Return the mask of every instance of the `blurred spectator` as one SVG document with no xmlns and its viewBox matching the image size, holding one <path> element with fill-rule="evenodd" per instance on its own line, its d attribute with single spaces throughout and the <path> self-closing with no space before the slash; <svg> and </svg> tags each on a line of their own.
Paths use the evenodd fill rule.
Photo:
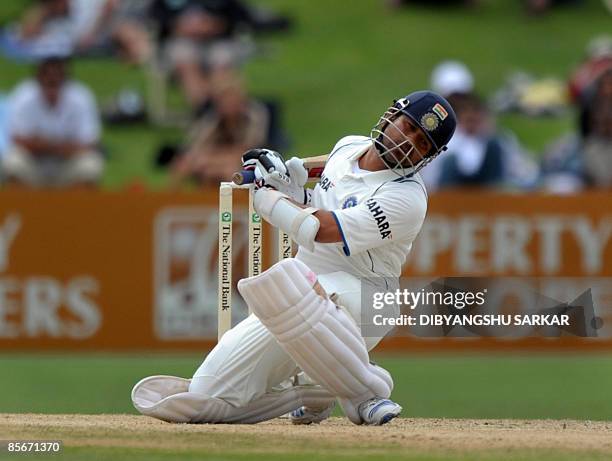
<svg viewBox="0 0 612 461">
<path fill-rule="evenodd" d="M 103 158 L 97 150 L 100 134 L 100 124 L 95 99 L 90 90 L 80 83 L 68 79 L 66 58 L 50 57 L 41 62 L 36 69 L 36 78 L 22 83 L 15 89 L 11 97 L 8 123 L 12 146 L 2 158 L 2 172 L 9 183 L 36 186 L 92 185 L 98 182 L 103 170 Z"/>
<path fill-rule="evenodd" d="M 447 97 L 458 117 L 458 125 L 455 133 L 448 145 L 448 150 L 432 161 L 430 165 L 423 170 L 423 177 L 429 189 L 466 186 L 528 187 L 534 182 L 537 176 L 535 164 L 524 153 L 514 135 L 510 133 L 501 133 L 497 131 L 491 114 L 482 100 L 473 93 L 455 93 Z"/>
<path fill-rule="evenodd" d="M 149 8 L 153 0 L 71 0 L 71 12 L 75 33 L 75 52 L 81 54 L 108 54 L 116 49 L 123 58 L 132 63 L 143 63 L 151 57 L 152 51 L 151 37 L 146 27 Z"/>
<path fill-rule="evenodd" d="M 248 23 L 250 19 L 249 11 L 239 0 L 154 0 L 151 11 L 152 17 L 158 26 L 160 47 L 167 67 L 175 74 L 188 102 L 196 110 L 207 103 L 211 95 L 211 81 L 226 78 L 232 78 L 231 74 L 235 68 L 247 59 L 253 52 L 252 43 L 243 41 L 238 33 L 241 27 Z"/>
<path fill-rule="evenodd" d="M 464 63 L 457 61 L 448 60 L 442 62 L 436 66 L 432 72 L 431 79 L 431 86 L 433 90 L 445 97 L 448 97 L 455 93 L 471 93 L 474 89 L 474 79 L 472 73 Z"/>
<path fill-rule="evenodd" d="M 544 188 L 550 192 L 557 193 L 573 193 L 587 187 L 612 188 L 612 69 L 608 69 L 594 84 L 591 89 L 586 91 L 580 116 L 578 133 L 564 137 L 552 145 L 544 155 L 542 163 L 542 183 Z"/>
<path fill-rule="evenodd" d="M 532 14 L 543 14 L 548 12 L 552 8 L 556 6 L 565 5 L 576 5 L 584 2 L 581 0 L 525 0 L 525 4 L 528 12 Z"/>
<path fill-rule="evenodd" d="M 387 3 L 392 7 L 396 7 L 405 6 L 411 4 L 416 4 L 435 7 L 442 6 L 452 6 L 456 5 L 461 6 L 469 6 L 467 7 L 477 6 L 480 2 L 480 0 L 387 0 Z"/>
<path fill-rule="evenodd" d="M 250 148 L 267 145 L 271 122 L 269 109 L 263 104 L 248 97 L 237 78 L 219 80 L 215 84 L 212 96 L 213 108 L 198 120 L 192 130 L 186 150 L 172 163 L 172 177 L 175 184 L 188 178 L 195 179 L 199 184 L 216 183 L 229 180 L 233 172 L 239 169 L 241 155 Z"/>
<path fill-rule="evenodd" d="M 0 43 L 3 53 L 10 58 L 30 60 L 39 58 L 53 51 L 60 50 L 67 51 L 72 49 L 73 43 L 70 21 L 70 5 L 68 0 L 36 0 L 24 13 L 20 24 L 13 25 L 3 29 Z"/>
<path fill-rule="evenodd" d="M 151 50 L 150 41 L 144 23 L 147 8 L 151 0 L 37 0 L 34 5 L 26 10 L 20 24 L 5 28 L 0 39 L 0 47 L 6 56 L 16 59 L 31 60 L 43 57 L 52 51 L 61 49 L 72 54 L 109 54 L 117 44 L 120 50 L 130 61 L 142 62 L 150 56 Z"/>
<path fill-rule="evenodd" d="M 9 99 L 8 95 L 2 92 L 0 95 L 0 166 L 1 164 L 1 160 L 7 151 L 10 145 L 10 136 L 8 132 L 8 113 Z M 0 169 L 0 178 L 2 177 L 2 173 Z"/>
<path fill-rule="evenodd" d="M 604 35 L 595 38 L 588 43 L 586 51 L 586 58 L 572 74 L 569 83 L 569 90 L 573 101 L 578 103 L 585 89 L 593 85 L 594 81 L 608 69 L 612 68 L 612 36 L 608 35 Z"/>
<path fill-rule="evenodd" d="M 495 92 L 492 98 L 491 106 L 496 113 L 515 112 L 532 117 L 551 116 L 561 116 L 569 110 L 569 97 L 566 84 L 562 79 L 554 77 L 538 77 L 523 71 L 517 71 L 507 75 L 505 84 Z"/>
</svg>

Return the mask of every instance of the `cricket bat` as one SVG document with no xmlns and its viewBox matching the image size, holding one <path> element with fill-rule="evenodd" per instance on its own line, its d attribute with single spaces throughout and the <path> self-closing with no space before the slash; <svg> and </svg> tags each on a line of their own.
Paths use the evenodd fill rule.
<svg viewBox="0 0 612 461">
<path fill-rule="evenodd" d="M 329 154 L 325 154 L 317 156 L 304 158 L 304 165 L 308 172 L 309 181 L 313 181 L 320 178 L 325 166 Z M 232 175 L 232 180 L 235 184 L 240 185 L 252 183 L 255 181 L 255 175 L 254 170 L 243 170 Z M 262 166 L 267 169 L 268 173 L 274 171 L 275 166 L 264 158 L 262 162 Z"/>
</svg>

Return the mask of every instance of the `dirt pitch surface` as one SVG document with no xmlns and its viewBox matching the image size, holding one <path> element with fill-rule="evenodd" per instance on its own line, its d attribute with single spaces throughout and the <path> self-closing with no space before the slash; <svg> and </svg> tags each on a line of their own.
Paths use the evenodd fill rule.
<svg viewBox="0 0 612 461">
<path fill-rule="evenodd" d="M 279 455 L 301 449 L 307 452 L 316 449 L 330 453 L 340 449 L 343 455 L 354 453 L 356 459 L 383 452 L 390 454 L 415 453 L 481 453 L 542 450 L 570 455 L 589 454 L 598 459 L 612 459 L 612 422 L 540 420 L 468 420 L 400 418 L 383 427 L 354 426 L 342 418 L 333 418 L 319 425 L 293 426 L 285 418 L 255 425 L 185 425 L 169 424 L 146 417 L 131 415 L 72 415 L 0 414 L 0 434 L 2 439 L 62 439 L 67 450 L 78 447 L 92 449 L 117 448 L 171 451 L 175 456 L 181 452 L 214 455 L 245 455 Z"/>
</svg>

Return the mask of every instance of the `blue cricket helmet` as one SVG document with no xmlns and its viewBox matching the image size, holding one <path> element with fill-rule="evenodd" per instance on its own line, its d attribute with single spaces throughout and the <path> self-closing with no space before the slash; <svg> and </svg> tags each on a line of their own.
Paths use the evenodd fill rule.
<svg viewBox="0 0 612 461">
<path fill-rule="evenodd" d="M 417 91 L 397 100 L 393 104 L 378 121 L 377 125 L 373 128 L 370 136 L 378 151 L 379 155 L 386 165 L 401 176 L 406 176 L 417 172 L 444 150 L 455 132 L 457 122 L 455 113 L 448 101 L 437 93 L 430 91 Z M 397 154 L 401 146 L 397 144 L 391 147 L 385 146 L 384 138 L 390 139 L 384 133 L 385 128 L 390 124 L 400 115 L 404 115 L 420 128 L 432 144 L 431 150 L 416 163 L 409 159 L 410 152 L 401 154 L 399 160 Z M 387 155 L 395 150 L 392 156 Z M 407 162 L 410 168 L 405 168 Z"/>
<path fill-rule="evenodd" d="M 455 113 L 448 101 L 440 95 L 431 91 L 418 91 L 410 94 L 394 103 L 394 107 L 398 108 L 400 112 L 407 116 L 416 124 L 420 127 L 433 145 L 431 154 L 436 154 L 446 149 L 446 146 L 452 137 L 455 131 L 457 122 Z"/>
</svg>

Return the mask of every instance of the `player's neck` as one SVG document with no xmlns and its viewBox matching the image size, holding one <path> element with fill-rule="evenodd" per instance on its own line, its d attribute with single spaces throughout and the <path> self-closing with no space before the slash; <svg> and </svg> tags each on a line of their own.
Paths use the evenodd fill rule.
<svg viewBox="0 0 612 461">
<path fill-rule="evenodd" d="M 383 161 L 380 158 L 375 147 L 371 146 L 366 153 L 361 156 L 358 160 L 358 165 L 362 170 L 373 171 L 378 171 L 383 170 L 387 168 Z"/>
</svg>

